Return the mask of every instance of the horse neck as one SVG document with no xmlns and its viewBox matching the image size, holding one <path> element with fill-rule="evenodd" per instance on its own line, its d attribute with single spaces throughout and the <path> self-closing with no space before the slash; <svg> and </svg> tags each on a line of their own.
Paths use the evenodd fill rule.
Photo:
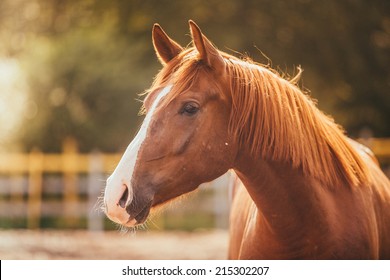
<svg viewBox="0 0 390 280">
<path fill-rule="evenodd" d="M 278 236 L 282 240 L 292 240 L 290 239 L 301 240 L 303 235 L 312 234 L 321 234 L 320 232 L 314 233 L 321 228 L 321 224 L 326 222 L 326 216 L 325 207 L 321 207 L 321 203 L 326 203 L 326 200 L 319 201 L 319 197 L 330 198 L 328 191 L 322 187 L 320 183 L 313 178 L 305 176 L 302 171 L 287 164 L 264 160 L 252 157 L 247 153 L 248 156 L 244 155 L 239 156 L 236 164 L 235 171 L 245 186 L 261 215 L 257 215 L 258 222 L 268 226 L 274 236 Z"/>
</svg>

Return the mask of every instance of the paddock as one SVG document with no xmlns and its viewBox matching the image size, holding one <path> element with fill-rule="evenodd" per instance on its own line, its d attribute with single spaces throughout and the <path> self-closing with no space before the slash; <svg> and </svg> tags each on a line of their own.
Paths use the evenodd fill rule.
<svg viewBox="0 0 390 280">
<path fill-rule="evenodd" d="M 142 260 L 154 259 L 161 260 L 171 260 L 178 259 L 182 260 L 199 259 L 205 260 L 210 259 L 227 259 L 228 234 L 227 230 L 195 231 L 191 232 L 177 231 L 139 231 L 135 233 L 122 233 L 117 231 L 93 232 L 82 230 L 0 230 L 0 260 L 81 260 L 85 259 L 92 260 L 129 260 L 133 259 Z"/>
</svg>

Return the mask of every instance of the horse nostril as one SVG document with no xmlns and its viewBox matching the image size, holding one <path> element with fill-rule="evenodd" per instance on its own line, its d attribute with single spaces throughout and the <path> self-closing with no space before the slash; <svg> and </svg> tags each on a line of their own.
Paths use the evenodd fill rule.
<svg viewBox="0 0 390 280">
<path fill-rule="evenodd" d="M 123 192 L 121 199 L 120 197 L 119 203 L 118 203 L 120 207 L 124 208 L 126 207 L 126 203 L 128 199 L 128 189 L 126 186 L 124 193 Z"/>
</svg>

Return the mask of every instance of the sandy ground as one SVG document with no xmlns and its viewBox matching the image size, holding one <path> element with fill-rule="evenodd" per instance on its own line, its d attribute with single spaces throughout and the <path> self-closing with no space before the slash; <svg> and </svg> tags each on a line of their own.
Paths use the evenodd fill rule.
<svg viewBox="0 0 390 280">
<path fill-rule="evenodd" d="M 41 260 L 48 259 L 164 259 L 226 259 L 228 242 L 228 233 L 224 231 L 175 232 L 174 231 L 160 232 L 152 231 L 148 232 L 124 233 L 117 231 L 96 233 L 85 231 L 51 231 L 11 230 L 0 230 L 0 259 L 23 259 L 28 260 L 37 259 Z"/>
</svg>

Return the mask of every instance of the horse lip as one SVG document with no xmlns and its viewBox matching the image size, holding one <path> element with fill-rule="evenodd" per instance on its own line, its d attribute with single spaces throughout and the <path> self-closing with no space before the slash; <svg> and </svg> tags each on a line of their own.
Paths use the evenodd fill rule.
<svg viewBox="0 0 390 280">
<path fill-rule="evenodd" d="M 147 205 L 133 218 L 137 221 L 137 224 L 141 224 L 144 223 L 148 216 L 149 215 L 152 204 L 152 201 L 148 202 L 150 203 L 145 204 Z"/>
</svg>

